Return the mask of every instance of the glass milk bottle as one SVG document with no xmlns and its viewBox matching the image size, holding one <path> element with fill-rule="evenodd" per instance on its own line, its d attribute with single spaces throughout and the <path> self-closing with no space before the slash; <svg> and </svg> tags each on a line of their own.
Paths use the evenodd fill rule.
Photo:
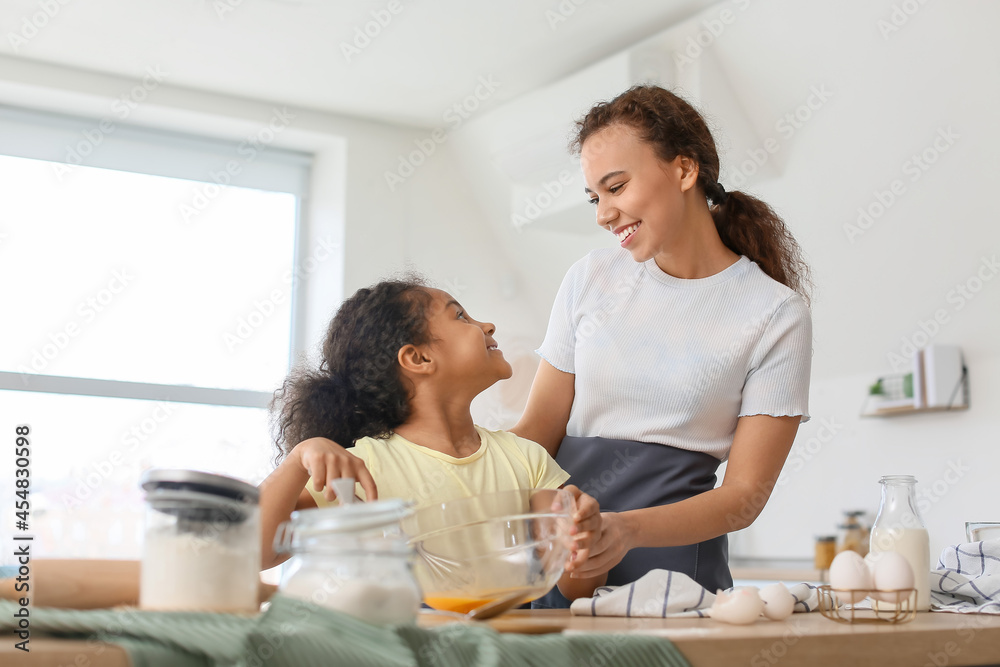
<svg viewBox="0 0 1000 667">
<path fill-rule="evenodd" d="M 906 558 L 913 570 L 917 595 L 917 611 L 929 611 L 930 601 L 929 573 L 930 569 L 929 536 L 916 507 L 915 487 L 916 479 L 909 475 L 882 476 L 880 480 L 882 487 L 881 501 L 877 517 L 871 530 L 870 553 L 894 551 Z"/>
</svg>

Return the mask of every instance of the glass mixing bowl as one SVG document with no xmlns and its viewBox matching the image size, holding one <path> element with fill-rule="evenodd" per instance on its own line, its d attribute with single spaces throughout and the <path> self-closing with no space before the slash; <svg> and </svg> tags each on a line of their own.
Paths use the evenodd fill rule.
<svg viewBox="0 0 1000 667">
<path fill-rule="evenodd" d="M 500 598 L 520 596 L 519 605 L 545 595 L 556 583 L 570 555 L 571 540 L 569 532 L 574 504 L 572 496 L 566 490 L 517 490 L 486 494 L 417 508 L 400 522 L 417 554 L 414 570 L 427 605 L 438 610 L 466 613 Z"/>
</svg>

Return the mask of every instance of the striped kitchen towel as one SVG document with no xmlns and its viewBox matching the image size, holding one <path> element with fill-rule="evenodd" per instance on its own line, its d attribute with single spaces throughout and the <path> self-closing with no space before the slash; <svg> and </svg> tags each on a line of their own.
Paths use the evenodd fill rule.
<svg viewBox="0 0 1000 667">
<path fill-rule="evenodd" d="M 254 616 L 200 612 L 155 612 L 128 608 L 87 610 L 31 608 L 31 640 L 43 634 L 87 639 L 92 643 L 108 642 L 124 647 L 134 667 L 299 667 L 315 665 L 362 667 L 562 667 L 600 664 L 609 667 L 690 667 L 688 661 L 669 640 L 659 637 L 597 633 L 526 635 L 499 633 L 484 622 L 458 622 L 427 630 L 412 624 L 383 627 L 372 625 L 347 614 L 279 594 L 272 597 L 267 612 Z M 0 599 L 0 634 L 17 629 L 15 602 Z M 13 665 L 32 665 L 28 658 Z"/>
<path fill-rule="evenodd" d="M 637 617 L 706 617 L 716 596 L 697 583 L 686 574 L 655 568 L 631 584 L 615 587 L 599 587 L 592 598 L 577 599 L 571 605 L 571 613 L 575 615 Z M 807 612 L 816 611 L 818 607 L 818 594 L 815 587 L 804 582 L 787 587 L 796 601 L 794 612 Z"/>
<path fill-rule="evenodd" d="M 933 610 L 963 613 L 977 613 L 1000 614 L 1000 538 L 990 540 L 960 544 L 944 548 L 936 569 L 931 572 L 931 598 Z"/>
</svg>

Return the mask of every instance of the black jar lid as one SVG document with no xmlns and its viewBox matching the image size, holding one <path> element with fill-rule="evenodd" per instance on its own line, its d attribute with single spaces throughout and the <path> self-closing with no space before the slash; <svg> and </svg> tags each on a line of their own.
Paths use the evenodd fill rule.
<svg viewBox="0 0 1000 667">
<path fill-rule="evenodd" d="M 222 475 L 184 469 L 153 469 L 145 472 L 140 479 L 140 485 L 146 492 L 146 501 L 152 509 L 162 513 L 172 515 L 183 521 L 199 523 L 220 523 L 239 524 L 250 516 L 248 512 L 259 503 L 259 492 L 256 487 L 237 479 Z"/>
<path fill-rule="evenodd" d="M 238 479 L 219 474 L 185 469 L 150 469 L 143 473 L 140 480 L 140 485 L 147 493 L 159 490 L 184 490 L 210 494 L 252 504 L 259 503 L 259 491 L 255 486 Z"/>
</svg>

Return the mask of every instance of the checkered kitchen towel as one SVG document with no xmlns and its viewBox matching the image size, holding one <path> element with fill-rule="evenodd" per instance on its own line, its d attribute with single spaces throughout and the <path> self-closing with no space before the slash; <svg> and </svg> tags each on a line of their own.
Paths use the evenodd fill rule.
<svg viewBox="0 0 1000 667">
<path fill-rule="evenodd" d="M 931 572 L 931 598 L 933 610 L 963 613 L 977 613 L 1000 614 L 1000 538 L 951 546 L 943 550 L 937 568 Z"/>
<path fill-rule="evenodd" d="M 577 599 L 571 605 L 571 613 L 575 615 L 637 617 L 706 617 L 716 595 L 702 587 L 686 574 L 655 568 L 633 583 L 623 586 L 598 588 L 592 598 Z M 796 600 L 794 612 L 810 612 L 818 609 L 818 594 L 815 587 L 805 583 L 791 585 L 788 589 Z"/>
</svg>

